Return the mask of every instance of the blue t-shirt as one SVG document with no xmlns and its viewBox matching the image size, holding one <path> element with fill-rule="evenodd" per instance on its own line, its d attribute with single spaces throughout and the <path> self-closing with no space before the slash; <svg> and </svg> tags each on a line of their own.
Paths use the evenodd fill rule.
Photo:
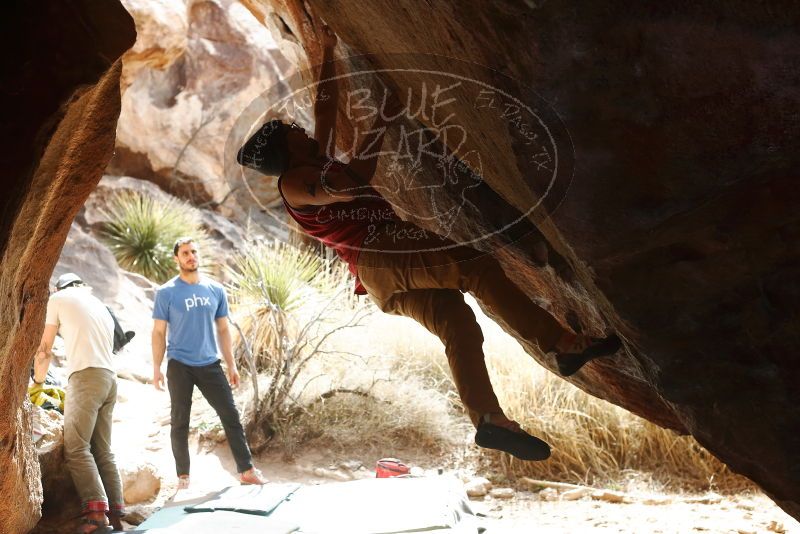
<svg viewBox="0 0 800 534">
<path fill-rule="evenodd" d="M 155 298 L 153 318 L 167 321 L 168 326 L 167 347 L 167 356 L 190 366 L 199 366 L 208 365 L 217 361 L 219 356 L 215 333 L 215 319 L 228 316 L 228 306 L 225 291 L 222 285 L 203 276 L 197 284 L 189 284 L 177 276 L 158 288 Z"/>
</svg>

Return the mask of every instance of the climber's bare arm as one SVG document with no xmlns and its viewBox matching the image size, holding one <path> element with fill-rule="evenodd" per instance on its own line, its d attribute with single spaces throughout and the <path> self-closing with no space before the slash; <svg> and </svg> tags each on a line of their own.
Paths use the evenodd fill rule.
<svg viewBox="0 0 800 534">
<path fill-rule="evenodd" d="M 376 171 L 380 152 L 389 121 L 399 113 L 401 106 L 397 98 L 390 98 L 382 105 L 384 112 L 378 114 L 371 128 L 365 132 L 358 134 L 361 138 L 354 156 L 346 165 L 334 165 L 322 169 L 311 166 L 296 167 L 286 172 L 281 179 L 283 193 L 287 201 L 292 207 L 299 208 L 324 205 L 352 200 L 356 194 L 366 186 L 370 185 Z"/>
<path fill-rule="evenodd" d="M 323 57 L 319 75 L 319 81 L 314 105 L 315 131 L 314 137 L 319 143 L 320 155 L 326 155 L 331 158 L 335 156 L 336 136 L 336 124 L 339 88 L 336 78 L 336 68 L 333 58 L 333 51 L 337 41 L 337 35 L 326 25 L 322 28 L 321 42 L 323 46 Z"/>
</svg>

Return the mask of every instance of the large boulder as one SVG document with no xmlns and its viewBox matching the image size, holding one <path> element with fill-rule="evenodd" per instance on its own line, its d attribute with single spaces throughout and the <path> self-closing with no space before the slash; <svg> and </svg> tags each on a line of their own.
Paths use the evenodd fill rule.
<svg viewBox="0 0 800 534">
<path fill-rule="evenodd" d="M 46 534 L 63 532 L 68 524 L 74 530 L 77 522 L 73 520 L 81 514 L 81 502 L 74 484 L 65 462 L 64 449 L 63 415 L 54 410 L 47 410 L 34 406 L 33 410 L 34 436 L 41 435 L 35 444 L 40 466 L 43 492 L 42 513 L 43 519 L 30 534 Z"/>
<path fill-rule="evenodd" d="M 799 9 L 793 2 L 653 5 L 634 1 L 574 6 L 563 1 L 452 4 L 413 0 L 368 0 L 355 4 L 301 0 L 249 0 L 244 3 L 262 24 L 276 26 L 307 66 L 319 63 L 320 50 L 316 34 L 325 19 L 340 36 L 345 68 L 372 69 L 372 88 L 381 80 L 402 91 L 417 91 L 425 77 L 451 71 L 487 85 L 489 93 L 467 100 L 466 85 L 455 89 L 446 109 L 469 135 L 468 149 L 482 155 L 483 167 L 441 138 L 433 140 L 461 157 L 447 160 L 465 180 L 441 180 L 445 169 L 425 168 L 411 188 L 390 188 L 391 168 L 382 168 L 379 180 L 400 212 L 431 229 L 446 227 L 449 236 L 489 249 L 512 241 L 497 254 L 517 282 L 564 323 L 584 332 L 618 331 L 626 340 L 625 351 L 613 360 L 592 364 L 571 381 L 583 388 L 671 428 L 691 434 L 734 469 L 753 479 L 790 513 L 800 518 L 800 372 L 798 342 L 800 287 L 800 193 L 794 182 L 800 157 Z M 72 221 L 110 159 L 119 107 L 120 63 L 110 66 L 133 42 L 133 23 L 116 2 L 16 3 L 2 20 L 8 58 L 0 87 L 9 117 L 1 123 L 7 185 L 0 201 L 0 333 L 0 408 L 0 493 L 14 497 L 0 502 L 1 530 L 22 533 L 35 523 L 41 498 L 38 463 L 30 440 L 30 415 L 23 404 L 28 367 L 43 324 L 48 281 Z M 161 104 L 194 115 L 194 122 L 181 128 L 182 144 L 207 131 L 199 95 L 183 98 L 168 89 L 155 95 Z M 224 23 L 197 24 L 205 33 L 198 47 L 213 51 Z M 353 118 L 344 104 L 340 110 L 343 151 L 354 137 Z M 384 52 L 432 54 L 400 69 Z M 540 173 L 557 160 L 558 195 L 552 195 Z M 422 113 L 407 125 L 437 129 L 436 115 Z M 532 103 L 526 123 L 503 98 Z M 523 213 L 521 231 L 488 236 Z M 221 2 L 192 3 L 194 13 L 220 13 Z M 527 346 L 541 364 L 552 367 L 552 359 Z M 192 69 L 178 68 L 160 75 L 181 77 Z M 544 197 L 543 210 L 525 211 Z M 180 50 L 181 38 L 164 45 Z"/>
<path fill-rule="evenodd" d="M 800 518 L 800 283 L 800 188 L 796 187 L 800 156 L 800 7 L 788 1 L 770 5 L 741 1 L 703 5 L 624 2 L 575 5 L 564 1 L 449 4 L 414 0 L 367 0 L 358 4 L 293 0 L 266 0 L 252 3 L 282 24 L 289 41 L 301 43 L 308 59 L 303 67 L 320 63 L 319 33 L 323 20 L 339 35 L 340 73 L 372 72 L 343 80 L 344 96 L 379 87 L 378 80 L 418 100 L 428 98 L 428 111 L 402 123 L 407 132 L 418 128 L 442 135 L 444 117 L 467 137 L 460 148 L 458 136 L 435 138 L 430 147 L 447 146 L 456 157 L 439 161 L 472 169 L 465 180 L 450 180 L 432 164 L 406 182 L 391 183 L 392 168 L 383 167 L 375 179 L 400 212 L 430 229 L 496 253 L 515 281 L 565 324 L 593 335 L 615 330 L 625 339 L 625 350 L 612 360 L 592 364 L 570 381 L 657 423 L 691 435 L 736 471 L 753 479 L 789 513 Z M 362 125 L 344 97 L 339 108 L 340 149 L 347 152 L 355 128 Z M 437 120 L 432 92 L 422 95 L 423 81 L 432 88 L 449 77 L 453 81 Z M 498 236 L 522 212 L 537 228 Z M 554 361 L 531 345 L 526 347 L 535 359 L 551 369 Z M 546 240 L 550 266 L 542 266 L 542 239 Z M 396 126 L 387 145 L 398 147 Z M 232 141 L 228 158 L 231 162 L 237 143 Z M 241 173 L 233 162 L 228 172 Z"/>
<path fill-rule="evenodd" d="M 138 504 L 154 500 L 158 495 L 161 488 L 161 479 L 156 467 L 146 462 L 140 462 L 135 465 L 127 466 L 129 465 L 121 466 L 120 471 L 120 475 L 123 487 L 123 496 L 126 504 Z"/>
<path fill-rule="evenodd" d="M 149 180 L 176 196 L 217 209 L 222 214 L 244 222 L 248 219 L 269 225 L 272 221 L 263 211 L 275 206 L 280 197 L 274 187 L 261 192 L 258 201 L 235 184 L 228 183 L 223 176 L 223 140 L 235 119 L 244 107 L 269 87 L 281 84 L 281 76 L 292 68 L 278 50 L 268 30 L 236 0 L 162 1 L 122 0 L 125 6 L 135 19 L 138 31 L 137 43 L 125 57 L 124 90 L 115 154 L 108 169 L 109 174 L 126 175 Z"/>
</svg>

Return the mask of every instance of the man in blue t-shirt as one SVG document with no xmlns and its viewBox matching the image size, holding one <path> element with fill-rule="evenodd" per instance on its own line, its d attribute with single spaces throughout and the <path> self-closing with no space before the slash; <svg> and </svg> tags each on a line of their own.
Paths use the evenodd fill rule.
<svg viewBox="0 0 800 534">
<path fill-rule="evenodd" d="M 190 459 L 188 441 L 189 423 L 194 385 L 198 387 L 220 418 L 235 460 L 241 483 L 262 484 L 266 482 L 259 471 L 253 467 L 251 456 L 230 387 L 238 387 L 239 375 L 233 358 L 231 339 L 227 321 L 228 307 L 225 291 L 222 285 L 198 273 L 199 257 L 197 246 L 190 237 L 177 239 L 173 249 L 180 274 L 160 287 L 156 294 L 153 314 L 154 324 L 152 336 L 153 366 L 153 380 L 155 388 L 163 391 L 164 377 L 160 369 L 166 351 L 168 361 L 166 378 L 171 404 L 171 443 L 179 479 L 178 488 L 183 490 L 189 486 Z M 219 351 L 225 359 L 228 374 L 227 381 L 220 363 Z"/>
</svg>

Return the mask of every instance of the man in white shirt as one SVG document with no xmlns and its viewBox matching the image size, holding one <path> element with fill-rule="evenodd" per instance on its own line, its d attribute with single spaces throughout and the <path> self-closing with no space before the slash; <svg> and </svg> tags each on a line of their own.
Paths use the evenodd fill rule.
<svg viewBox="0 0 800 534">
<path fill-rule="evenodd" d="M 82 501 L 83 517 L 80 533 L 112 533 L 109 517 L 114 530 L 122 530 L 121 517 L 124 511 L 121 481 L 111 448 L 111 435 L 113 411 L 117 395 L 116 377 L 112 359 L 114 323 L 109 311 L 102 302 L 91 294 L 91 290 L 75 273 L 66 273 L 58 279 L 55 292 L 48 301 L 45 329 L 34 363 L 34 381 L 39 384 L 44 382 L 50 362 L 52 345 L 57 332 L 64 339 L 67 359 L 68 382 L 64 415 L 64 450 L 66 463 Z"/>
</svg>

